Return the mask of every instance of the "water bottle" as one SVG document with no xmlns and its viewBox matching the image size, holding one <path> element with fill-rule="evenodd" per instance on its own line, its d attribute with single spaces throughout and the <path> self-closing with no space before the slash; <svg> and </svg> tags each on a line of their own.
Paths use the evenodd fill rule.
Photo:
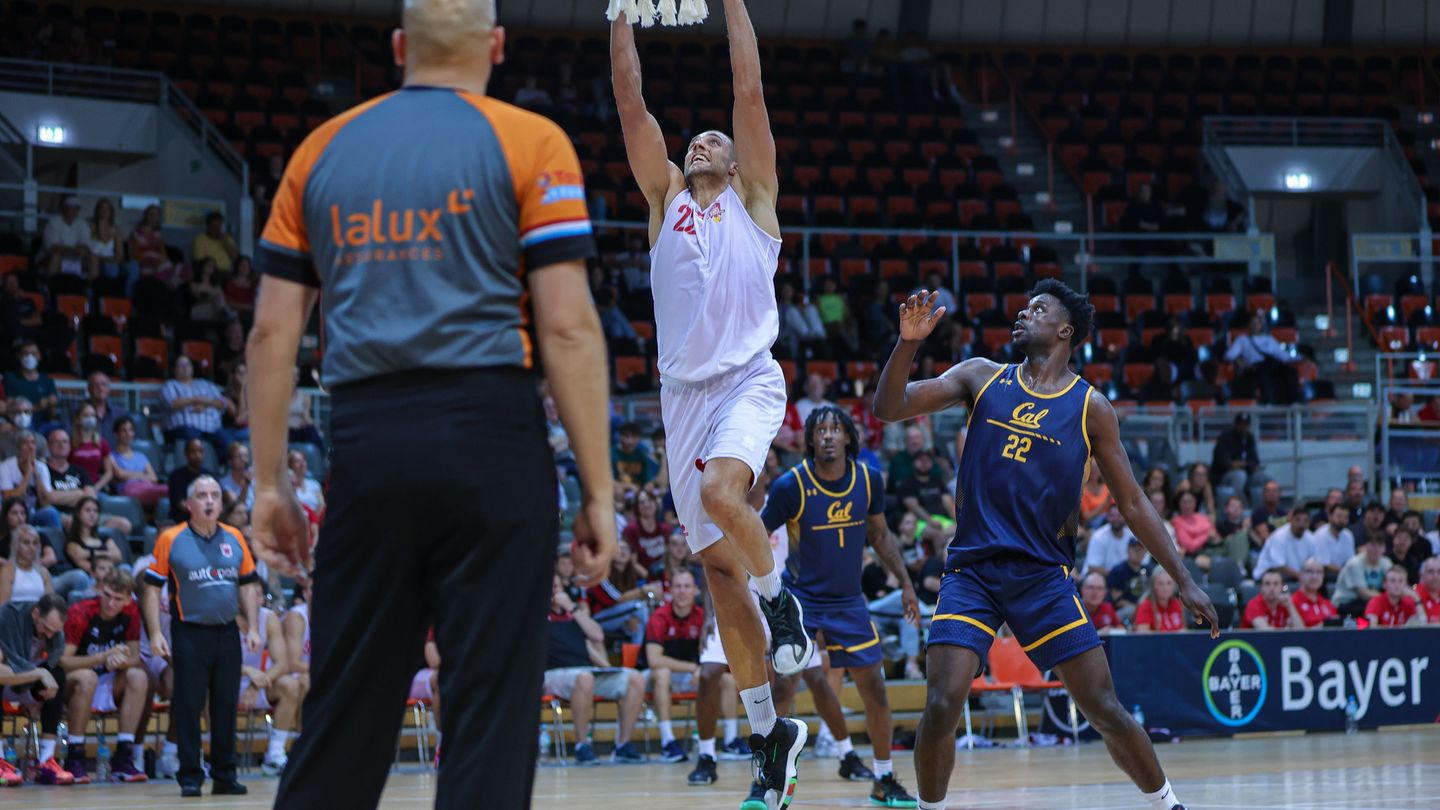
<svg viewBox="0 0 1440 810">
<path fill-rule="evenodd" d="M 1355 698 L 1353 695 L 1348 698 L 1345 708 L 1345 733 L 1348 735 L 1355 735 L 1358 731 L 1358 706 Z"/>
<path fill-rule="evenodd" d="M 102 737 L 97 744 L 96 777 L 96 782 L 108 782 L 110 777 L 110 750 Z"/>
<path fill-rule="evenodd" d="M 539 750 L 541 757 L 545 757 L 550 750 L 552 745 L 552 738 L 548 727 L 542 726 L 539 738 Z"/>
<path fill-rule="evenodd" d="M 1132 716 L 1143 731 L 1146 727 L 1144 711 L 1139 704 L 1135 704 L 1132 709 Z"/>
<path fill-rule="evenodd" d="M 16 766 L 18 761 L 18 754 L 7 737 L 3 742 L 3 759 L 12 766 Z"/>
</svg>

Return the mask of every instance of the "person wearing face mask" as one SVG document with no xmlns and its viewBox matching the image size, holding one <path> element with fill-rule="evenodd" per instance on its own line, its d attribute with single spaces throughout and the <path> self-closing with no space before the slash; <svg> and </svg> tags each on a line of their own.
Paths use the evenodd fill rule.
<svg viewBox="0 0 1440 810">
<path fill-rule="evenodd" d="M 95 408 L 87 402 L 82 404 L 77 410 L 72 421 L 71 431 L 73 438 L 69 459 L 70 463 L 85 470 L 93 483 L 97 492 L 104 492 L 112 477 L 107 462 L 112 453 L 110 444 L 100 433 L 99 420 Z"/>
<path fill-rule="evenodd" d="M 10 397 L 23 396 L 31 402 L 39 419 L 43 421 L 50 421 L 56 418 L 55 408 L 58 398 L 55 383 L 49 376 L 39 371 L 40 357 L 40 349 L 34 340 L 24 340 L 18 346 L 16 352 L 17 362 L 20 370 L 5 373 L 3 380 L 5 390 Z"/>
<path fill-rule="evenodd" d="M 33 406 L 30 400 L 23 396 L 13 396 L 8 400 L 7 415 L 14 427 L 20 430 L 33 429 Z"/>
<path fill-rule="evenodd" d="M 110 377 L 103 372 L 97 371 L 90 374 L 87 379 L 87 398 L 78 405 L 73 413 L 78 418 L 80 409 L 87 405 L 93 408 L 101 436 L 113 446 L 117 444 L 116 437 L 116 424 L 123 419 L 130 418 L 130 414 L 122 407 L 110 402 L 111 384 Z"/>
</svg>

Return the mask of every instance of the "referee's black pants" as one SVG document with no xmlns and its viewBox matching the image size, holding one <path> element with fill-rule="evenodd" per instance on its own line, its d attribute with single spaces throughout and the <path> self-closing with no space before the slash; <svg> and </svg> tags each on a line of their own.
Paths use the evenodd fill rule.
<svg viewBox="0 0 1440 810">
<path fill-rule="evenodd" d="M 175 730 L 180 768 L 176 778 L 179 784 L 199 786 L 205 779 L 201 764 L 201 714 L 209 697 L 211 748 L 210 752 L 211 778 L 218 784 L 236 781 L 235 745 L 236 725 L 242 656 L 238 626 L 233 622 L 220 625 L 205 625 L 175 620 L 171 626 L 172 665 L 175 671 L 170 713 Z"/>
<path fill-rule="evenodd" d="M 438 777 L 436 808 L 528 808 L 536 758 L 545 621 L 558 533 L 556 475 L 533 375 L 513 369 L 402 373 L 341 387 L 333 391 L 331 472 L 327 513 L 316 552 L 311 619 L 311 688 L 302 706 L 303 730 L 288 759 L 274 807 L 287 810 L 376 808 L 392 760 L 412 677 L 421 658 L 427 626 L 434 623 L 441 658 L 440 688 L 444 698 L 444 761 Z"/>
</svg>

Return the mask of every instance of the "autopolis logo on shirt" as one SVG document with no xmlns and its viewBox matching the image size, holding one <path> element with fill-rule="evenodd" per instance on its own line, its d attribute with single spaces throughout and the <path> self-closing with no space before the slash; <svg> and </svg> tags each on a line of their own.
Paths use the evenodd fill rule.
<svg viewBox="0 0 1440 810">
<path fill-rule="evenodd" d="M 198 583 L 200 587 L 208 587 L 214 585 L 232 584 L 238 577 L 238 568 L 234 566 L 224 567 L 211 566 L 193 570 L 188 573 L 187 580 L 192 583 Z"/>
<path fill-rule="evenodd" d="M 1259 653 L 1251 644 L 1241 640 L 1230 640 L 1220 644 L 1211 652 L 1202 671 L 1202 688 L 1208 710 L 1219 723 L 1231 727 L 1242 727 L 1253 721 L 1264 704 L 1269 689 L 1265 666 Z"/>
</svg>

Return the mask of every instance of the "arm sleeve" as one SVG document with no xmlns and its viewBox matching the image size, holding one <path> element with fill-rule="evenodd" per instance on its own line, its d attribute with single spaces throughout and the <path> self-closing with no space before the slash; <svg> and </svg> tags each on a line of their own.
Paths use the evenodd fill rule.
<svg viewBox="0 0 1440 810">
<path fill-rule="evenodd" d="M 155 558 L 145 572 L 145 581 L 157 587 L 162 587 L 167 583 L 170 572 L 170 563 L 169 558 L 175 531 L 168 531 L 159 535 L 152 553 Z"/>
<path fill-rule="evenodd" d="M 271 204 L 271 212 L 261 236 L 255 259 L 255 268 L 260 274 L 273 276 L 312 287 L 319 287 L 321 282 L 311 256 L 308 230 L 304 217 L 304 194 L 309 175 L 323 148 L 333 136 L 334 128 L 322 128 L 306 139 L 289 162 Z"/>
<path fill-rule="evenodd" d="M 867 514 L 872 516 L 884 513 L 886 508 L 885 485 L 882 477 L 878 472 L 866 465 L 857 461 L 856 465 L 866 476 L 869 483 L 870 502 Z"/>
<path fill-rule="evenodd" d="M 523 140 L 510 150 L 516 197 L 519 209 L 519 237 L 526 267 L 532 270 L 562 262 L 587 259 L 597 255 L 585 201 L 585 191 L 578 158 L 570 141 L 560 128 L 548 120 L 540 119 L 532 131 L 519 135 Z"/>
<path fill-rule="evenodd" d="M 771 533 L 789 521 L 798 518 L 801 510 L 801 496 L 798 479 L 792 470 L 781 476 L 772 486 L 761 516 L 767 532 Z"/>
</svg>

